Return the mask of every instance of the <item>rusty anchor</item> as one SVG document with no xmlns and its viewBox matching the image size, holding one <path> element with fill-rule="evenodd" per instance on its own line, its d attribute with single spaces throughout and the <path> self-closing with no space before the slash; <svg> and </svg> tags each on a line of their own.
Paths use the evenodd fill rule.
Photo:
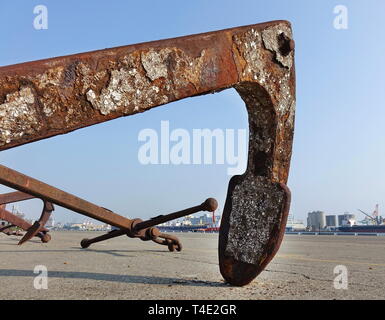
<svg viewBox="0 0 385 320">
<path fill-rule="evenodd" d="M 290 203 L 290 192 L 286 186 L 291 158 L 295 108 L 295 87 L 294 44 L 290 23 L 285 20 L 265 23 L 188 36 L 133 45 L 8 66 L 0 67 L 0 151 L 124 116 L 132 115 L 174 101 L 198 95 L 217 92 L 229 88 L 234 88 L 245 102 L 249 121 L 249 151 L 246 173 L 231 178 L 229 185 L 219 233 L 219 263 L 220 271 L 226 281 L 234 285 L 244 285 L 250 282 L 262 271 L 275 255 L 282 241 Z M 0 165 L 0 183 L 17 190 L 98 220 L 103 221 L 123 230 L 132 230 L 133 221 Z"/>
<path fill-rule="evenodd" d="M 89 240 L 85 239 L 80 243 L 83 248 L 88 247 L 91 243 L 98 242 L 114 237 L 125 234 L 132 238 L 139 238 L 142 240 L 152 240 L 156 243 L 160 244 L 167 245 L 170 251 L 180 251 L 182 247 L 178 238 L 162 233 L 158 229 L 152 227 L 158 224 L 201 211 L 215 211 L 218 205 L 215 199 L 209 198 L 200 205 L 166 215 L 162 215 L 146 221 L 139 219 L 129 219 L 113 212 L 107 209 L 96 205 L 80 198 L 11 169 L 4 166 L 0 165 L 0 183 L 12 188 L 21 191 L 16 195 L 3 195 L 5 199 L 10 198 L 14 201 L 17 196 L 19 201 L 32 198 L 38 198 L 43 200 L 44 206 L 42 214 L 39 220 L 32 225 L 26 222 L 22 223 L 20 218 L 13 215 L 14 218 L 10 217 L 12 214 L 5 210 L 0 210 L 0 217 L 14 224 L 18 223 L 19 226 L 27 232 L 18 244 L 21 244 L 35 236 L 40 236 L 42 233 L 47 236 L 43 228 L 53 210 L 53 203 L 57 205 L 120 228 L 119 232 L 112 232 L 97 238 Z"/>
<path fill-rule="evenodd" d="M 16 227 L 18 227 L 12 224 L 7 224 L 4 222 L 1 223 L 0 232 L 5 234 L 6 235 L 10 236 L 11 235 L 17 236 L 21 236 L 23 235 L 20 231 L 19 229 L 13 230 L 12 229 Z"/>
<path fill-rule="evenodd" d="M 49 230 L 43 227 L 41 228 L 31 236 L 28 233 L 31 229 L 33 225 L 32 225 L 23 219 L 0 207 L 0 219 L 9 222 L 6 225 L 3 221 L 0 231 L 8 235 L 14 235 L 23 237 L 18 244 L 20 245 L 25 242 L 29 240 L 34 236 L 40 238 L 43 243 L 47 243 L 51 240 L 51 236 L 48 233 Z M 11 231 L 12 227 L 16 227 L 20 228 L 14 231 Z M 23 235 L 19 229 L 20 229 L 28 232 Z"/>
<path fill-rule="evenodd" d="M 44 227 L 54 209 L 53 205 L 47 201 L 43 200 L 43 208 L 42 213 L 38 221 L 37 221 L 32 225 L 20 217 L 10 212 L 5 209 L 6 204 L 22 201 L 33 199 L 34 197 L 28 194 L 21 192 L 13 192 L 4 194 L 0 194 L 0 220 L 8 221 L 9 225 L 7 226 L 4 225 L 0 231 L 4 232 L 13 227 L 17 227 L 27 232 L 18 243 L 20 245 L 29 240 L 35 236 L 40 238 L 43 243 L 47 243 L 51 240 L 51 236 L 48 234 L 48 230 Z M 21 235 L 18 231 L 15 235 Z"/>
<path fill-rule="evenodd" d="M 213 212 L 217 209 L 218 205 L 217 201 L 213 198 L 208 198 L 206 201 L 199 205 L 183 210 L 165 215 L 158 216 L 146 221 L 142 221 L 141 219 L 135 219 L 132 223 L 130 230 L 124 229 L 114 230 L 104 235 L 90 239 L 82 239 L 81 244 L 82 248 L 88 248 L 91 244 L 124 235 L 126 235 L 131 238 L 139 238 L 144 241 L 151 240 L 162 245 L 167 245 L 169 250 L 172 251 L 176 250 L 181 252 L 182 246 L 178 238 L 174 236 L 159 232 L 161 231 L 153 226 L 159 225 L 159 224 L 202 211 L 206 211 Z"/>
</svg>

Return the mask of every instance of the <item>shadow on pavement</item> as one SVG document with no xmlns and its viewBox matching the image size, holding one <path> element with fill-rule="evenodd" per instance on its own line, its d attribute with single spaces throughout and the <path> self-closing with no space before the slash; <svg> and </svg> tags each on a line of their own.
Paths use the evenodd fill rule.
<svg viewBox="0 0 385 320">
<path fill-rule="evenodd" d="M 198 286 L 221 287 L 226 287 L 228 286 L 225 282 L 206 281 L 202 280 L 174 278 L 163 277 L 145 276 L 123 275 L 99 273 L 83 272 L 52 271 L 48 271 L 49 278 L 78 279 L 82 279 L 102 281 L 126 283 L 145 284 L 171 285 L 186 286 Z M 0 277 L 35 277 L 36 275 L 30 270 L 1 269 L 0 270 Z"/>
</svg>

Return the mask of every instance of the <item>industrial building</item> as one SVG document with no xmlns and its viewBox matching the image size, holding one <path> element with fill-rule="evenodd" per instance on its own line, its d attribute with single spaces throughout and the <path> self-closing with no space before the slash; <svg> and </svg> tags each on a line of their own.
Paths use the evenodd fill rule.
<svg viewBox="0 0 385 320">
<path fill-rule="evenodd" d="M 331 229 L 343 226 L 349 225 L 353 225 L 356 223 L 355 220 L 356 219 L 354 214 L 345 213 L 341 215 L 325 215 L 325 213 L 321 211 L 308 212 L 307 225 L 308 230 L 315 231 L 320 231 L 324 229 Z"/>
<path fill-rule="evenodd" d="M 343 226 L 349 224 L 355 224 L 355 221 L 356 219 L 354 214 L 353 214 L 346 213 L 342 215 L 338 215 L 338 224 L 339 226 Z"/>
<path fill-rule="evenodd" d="M 288 217 L 286 227 L 286 231 L 304 231 L 306 230 L 306 226 L 304 225 L 302 220 L 295 220 L 294 216 L 291 214 L 289 214 Z"/>
<path fill-rule="evenodd" d="M 337 216 L 335 215 L 327 215 L 326 218 L 326 226 L 329 227 L 337 227 Z"/>
<path fill-rule="evenodd" d="M 309 229 L 312 231 L 319 231 L 325 228 L 326 226 L 326 220 L 325 213 L 321 211 L 314 211 L 308 213 L 307 224 L 308 229 Z"/>
</svg>

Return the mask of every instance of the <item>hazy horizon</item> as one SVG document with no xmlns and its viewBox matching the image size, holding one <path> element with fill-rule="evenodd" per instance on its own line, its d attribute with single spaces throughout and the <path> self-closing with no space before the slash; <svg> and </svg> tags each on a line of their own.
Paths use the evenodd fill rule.
<svg viewBox="0 0 385 320">
<path fill-rule="evenodd" d="M 0 66 L 47 58 L 210 31 L 280 19 L 289 20 L 292 24 L 296 48 L 297 104 L 293 153 L 288 185 L 292 193 L 291 215 L 306 222 L 307 212 L 320 210 L 328 214 L 353 213 L 359 219 L 365 217 L 357 209 L 371 213 L 379 203 L 379 213 L 385 212 L 385 183 L 381 182 L 385 174 L 385 136 L 383 128 L 385 91 L 383 78 L 385 73 L 385 42 L 381 40 L 385 22 L 382 16 L 385 9 L 385 1 L 346 1 L 240 1 L 235 4 L 231 1 L 158 2 L 154 1 L 128 2 L 122 1 L 106 2 L 76 1 L 17 1 L 0 3 L 0 26 L 3 32 L 0 54 Z M 198 204 L 210 197 L 217 197 L 222 212 L 229 179 L 226 165 L 141 165 L 138 160 L 138 151 L 143 142 L 138 141 L 138 133 L 145 128 L 159 130 L 161 121 L 168 120 L 171 129 L 182 128 L 190 132 L 194 129 L 248 129 L 247 116 L 243 101 L 232 88 L 216 94 L 185 99 L 152 110 L 1 152 L 0 163 L 131 218 L 146 218 L 175 211 Z M 33 29 L 34 5 L 48 6 L 48 30 Z M 348 10 L 348 28 L 343 30 L 334 29 L 333 22 L 336 16 L 333 11 L 337 5 L 344 5 Z M 18 205 L 28 218 L 37 218 L 41 212 L 41 200 L 32 200 Z M 58 207 L 53 215 L 56 221 L 81 222 L 88 218 Z M 7 192 L 8 188 L 0 187 L 0 191 Z"/>
</svg>

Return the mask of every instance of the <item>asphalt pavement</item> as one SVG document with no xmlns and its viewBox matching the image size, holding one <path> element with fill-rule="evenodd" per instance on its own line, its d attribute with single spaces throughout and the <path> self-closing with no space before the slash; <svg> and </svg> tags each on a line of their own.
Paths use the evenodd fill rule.
<svg viewBox="0 0 385 320">
<path fill-rule="evenodd" d="M 51 232 L 52 240 L 45 245 L 36 238 L 21 246 L 17 245 L 19 237 L 0 234 L 0 284 L 2 288 L 0 292 L 0 299 L 201 299 L 205 300 L 226 299 L 385 299 L 385 236 L 350 236 L 286 235 L 278 254 L 262 273 L 249 285 L 242 287 L 234 287 L 224 283 L 218 268 L 217 246 L 218 234 L 186 233 L 175 233 L 183 242 L 183 250 L 179 252 L 169 252 L 166 247 L 150 242 L 145 242 L 123 236 L 92 245 L 89 249 L 81 249 L 79 244 L 82 238 L 89 238 L 102 234 L 101 232 L 79 232 L 58 231 Z M 46 269 L 47 282 L 43 277 Z"/>
</svg>

